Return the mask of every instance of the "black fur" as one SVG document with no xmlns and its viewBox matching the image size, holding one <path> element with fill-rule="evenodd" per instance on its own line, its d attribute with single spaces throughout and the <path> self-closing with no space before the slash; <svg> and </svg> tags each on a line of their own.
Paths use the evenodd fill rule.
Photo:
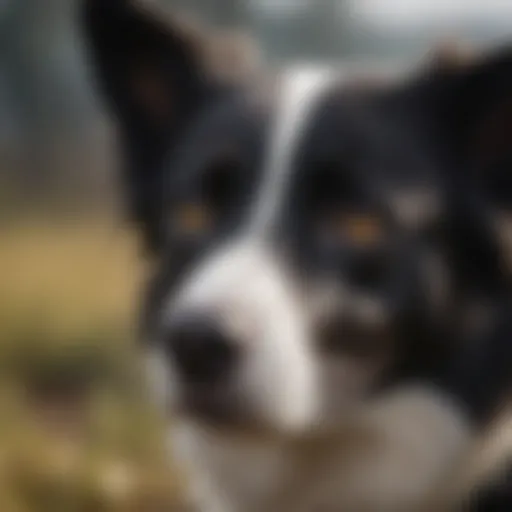
<svg viewBox="0 0 512 512">
<path fill-rule="evenodd" d="M 484 427 L 510 385 L 512 346 L 509 312 L 509 279 L 492 219 L 497 210 L 511 209 L 512 201 L 507 165 L 512 157 L 512 108 L 512 50 L 506 49 L 472 66 L 423 72 L 397 87 L 364 90 L 330 90 L 315 113 L 293 168 L 294 174 L 271 239 L 275 246 L 289 257 L 291 271 L 302 285 L 314 279 L 351 278 L 358 287 L 374 287 L 393 308 L 389 324 L 400 356 L 384 380 L 389 385 L 417 379 L 435 385 L 458 401 L 475 428 Z M 138 223 L 147 249 L 158 261 L 157 277 L 152 281 L 146 305 L 145 328 L 152 328 L 159 303 L 196 259 L 242 226 L 259 183 L 269 121 L 274 107 L 271 95 L 255 100 L 251 89 L 233 89 L 205 74 L 199 59 L 197 40 L 179 27 L 165 24 L 133 0 L 85 0 L 83 21 L 94 74 L 118 126 L 124 163 L 123 177 L 131 218 Z M 379 250 L 362 252 L 347 246 L 326 246 L 319 242 L 314 222 L 331 207 L 376 211 L 385 221 L 390 236 Z M 185 198 L 197 198 L 212 203 L 220 219 L 213 232 L 199 240 L 186 240 L 174 235 L 167 224 L 168 213 Z M 439 202 L 441 213 L 412 228 L 403 226 L 388 202 L 395 192 L 427 189 Z M 437 312 L 425 288 L 419 263 L 428 250 L 436 253 L 447 265 L 451 280 L 449 307 Z M 372 350 L 378 340 L 361 325 L 354 325 L 352 346 L 335 347 L 325 342 L 328 351 L 360 349 Z M 469 333 L 464 328 L 474 305 L 484 305 L 490 312 L 490 323 Z M 150 77 L 155 98 L 140 97 L 133 81 Z M 333 317 L 329 328 L 335 332 L 342 320 L 345 331 L 353 319 Z M 496 510 L 482 501 L 476 511 Z"/>
<path fill-rule="evenodd" d="M 207 82 L 199 67 L 193 41 L 188 39 L 186 30 L 170 30 L 166 23 L 144 7 L 142 3 L 123 0 L 98 1 L 90 0 L 83 3 L 82 22 L 94 77 L 111 113 L 115 116 L 119 130 L 120 153 L 123 159 L 122 184 L 126 189 L 125 197 L 127 202 L 129 218 L 139 224 L 147 252 L 154 255 L 163 248 L 162 210 L 166 180 L 164 169 L 164 162 L 174 150 L 185 128 L 204 105 L 220 94 L 219 90 Z M 139 95 L 135 89 L 145 79 L 152 81 L 150 87 L 155 87 L 156 105 L 148 105 L 148 99 Z"/>
</svg>

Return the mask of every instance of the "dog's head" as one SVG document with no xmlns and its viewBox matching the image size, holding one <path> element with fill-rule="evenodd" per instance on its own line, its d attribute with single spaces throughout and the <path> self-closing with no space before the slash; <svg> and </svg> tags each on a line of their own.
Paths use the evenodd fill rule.
<svg viewBox="0 0 512 512">
<path fill-rule="evenodd" d="M 150 355 L 152 380 L 167 405 L 197 419 L 233 426 L 255 427 L 288 432 L 339 421 L 361 398 L 404 375 L 418 375 L 450 347 L 467 304 L 461 298 L 478 299 L 495 278 L 496 252 L 475 251 L 486 232 L 480 228 L 480 207 L 469 206 L 485 184 L 492 200 L 497 189 L 471 163 L 503 155 L 502 147 L 488 140 L 489 125 L 505 136 L 502 109 L 512 98 L 512 59 L 509 53 L 478 63 L 442 67 L 400 83 L 363 87 L 351 78 L 332 71 L 314 70 L 280 73 L 270 78 L 253 72 L 236 47 L 220 74 L 211 59 L 218 42 L 175 23 L 167 24 L 136 3 L 125 0 L 87 0 L 86 7 L 88 38 L 98 79 L 118 123 L 134 215 L 156 258 L 158 268 L 147 298 L 146 347 Z M 228 42 L 223 51 L 234 50 Z"/>
</svg>

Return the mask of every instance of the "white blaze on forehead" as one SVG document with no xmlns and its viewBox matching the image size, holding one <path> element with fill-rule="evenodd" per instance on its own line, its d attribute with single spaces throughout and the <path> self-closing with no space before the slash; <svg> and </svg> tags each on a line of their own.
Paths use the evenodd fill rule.
<svg viewBox="0 0 512 512">
<path fill-rule="evenodd" d="M 263 241 L 266 229 L 276 217 L 284 197 L 294 157 L 300 144 L 304 131 L 318 102 L 338 74 L 333 69 L 300 69 L 287 72 L 283 78 L 274 126 L 269 135 L 269 151 L 264 165 L 262 188 L 256 194 L 255 207 L 249 218 L 249 225 L 240 238 L 232 241 L 213 253 L 207 254 L 204 262 L 194 269 L 182 290 L 177 295 L 176 305 L 188 307 L 192 304 L 205 306 L 225 306 L 226 303 L 235 302 L 238 310 L 246 295 L 251 295 L 268 304 L 266 296 L 271 292 L 261 285 L 269 280 L 261 277 L 258 284 L 254 282 L 260 274 L 267 275 L 275 273 L 276 267 L 268 247 Z"/>
<path fill-rule="evenodd" d="M 299 69 L 289 71 L 284 75 L 273 129 L 270 134 L 269 149 L 264 166 L 264 177 L 263 186 L 258 197 L 253 217 L 250 221 L 253 228 L 257 230 L 265 229 L 278 213 L 292 169 L 293 161 L 302 140 L 302 136 L 314 111 L 324 92 L 332 85 L 337 74 L 331 69 Z"/>
<path fill-rule="evenodd" d="M 267 230 L 277 218 L 280 207 L 284 200 L 294 157 L 301 143 L 301 136 L 322 93 L 332 82 L 333 72 L 289 72 L 283 83 L 281 102 L 269 140 L 269 151 L 263 172 L 263 185 L 256 195 L 255 207 L 249 218 L 249 225 L 240 236 L 205 256 L 202 262 L 193 269 L 164 312 L 172 317 L 183 312 L 197 311 L 215 315 L 217 322 L 245 352 L 235 374 L 233 388 L 240 401 L 262 420 L 286 430 L 301 429 L 316 417 L 318 384 L 307 319 L 299 296 L 293 282 L 276 253 L 265 238 Z"/>
<path fill-rule="evenodd" d="M 203 263 L 194 269 L 176 298 L 175 305 L 179 308 L 201 307 L 219 310 L 235 305 L 234 310 L 255 308 L 256 302 L 269 305 L 269 295 L 275 300 L 278 283 L 286 280 L 275 261 L 275 255 L 270 255 L 270 250 L 264 239 L 266 230 L 278 214 L 288 183 L 294 157 L 300 144 L 304 131 L 319 100 L 337 75 L 334 70 L 324 69 L 298 70 L 288 71 L 283 77 L 274 128 L 269 135 L 269 152 L 264 164 L 262 189 L 256 193 L 255 208 L 249 218 L 249 225 L 240 238 L 232 241 L 213 253 L 207 254 Z M 266 278 L 270 275 L 276 275 L 272 283 Z M 245 300 L 253 303 L 244 305 Z"/>
</svg>

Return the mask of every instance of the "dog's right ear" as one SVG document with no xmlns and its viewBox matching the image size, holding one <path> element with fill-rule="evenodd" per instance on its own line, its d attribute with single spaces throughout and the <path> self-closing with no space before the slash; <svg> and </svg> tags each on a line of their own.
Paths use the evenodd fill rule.
<svg viewBox="0 0 512 512">
<path fill-rule="evenodd" d="M 137 0 L 83 0 L 82 23 L 93 78 L 119 130 L 124 169 L 123 179 L 128 197 L 130 216 L 142 229 L 147 245 L 152 252 L 158 251 L 161 240 L 161 207 L 165 176 L 162 167 L 167 154 L 176 144 L 180 136 L 197 115 L 200 110 L 233 87 L 237 70 L 241 72 L 247 61 L 240 48 L 230 47 L 227 37 L 219 38 L 182 20 L 170 19 Z M 228 67 L 222 61 L 224 54 L 231 60 Z"/>
</svg>

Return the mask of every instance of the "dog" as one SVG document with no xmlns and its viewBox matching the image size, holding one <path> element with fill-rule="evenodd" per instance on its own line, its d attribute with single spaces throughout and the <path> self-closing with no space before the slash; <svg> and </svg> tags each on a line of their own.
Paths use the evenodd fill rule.
<svg viewBox="0 0 512 512">
<path fill-rule="evenodd" d="M 191 499 L 198 510 L 218 512 L 349 510 L 388 511 L 441 510 L 455 499 L 441 491 L 445 478 L 453 476 L 509 387 L 510 352 L 508 316 L 508 274 L 502 263 L 503 252 L 493 223 L 508 201 L 495 178 L 509 147 L 499 137 L 487 138 L 492 130 L 506 139 L 504 112 L 512 82 L 512 52 L 505 50 L 482 60 L 370 83 L 336 69 L 294 69 L 272 74 L 233 56 L 242 49 L 232 48 L 229 62 L 221 62 L 216 35 L 173 21 L 167 22 L 146 6 L 131 0 L 85 0 L 83 21 L 92 71 L 118 129 L 130 217 L 136 222 L 155 269 L 148 286 L 143 317 L 143 338 L 152 395 L 173 424 L 172 446 L 192 478 Z"/>
</svg>

